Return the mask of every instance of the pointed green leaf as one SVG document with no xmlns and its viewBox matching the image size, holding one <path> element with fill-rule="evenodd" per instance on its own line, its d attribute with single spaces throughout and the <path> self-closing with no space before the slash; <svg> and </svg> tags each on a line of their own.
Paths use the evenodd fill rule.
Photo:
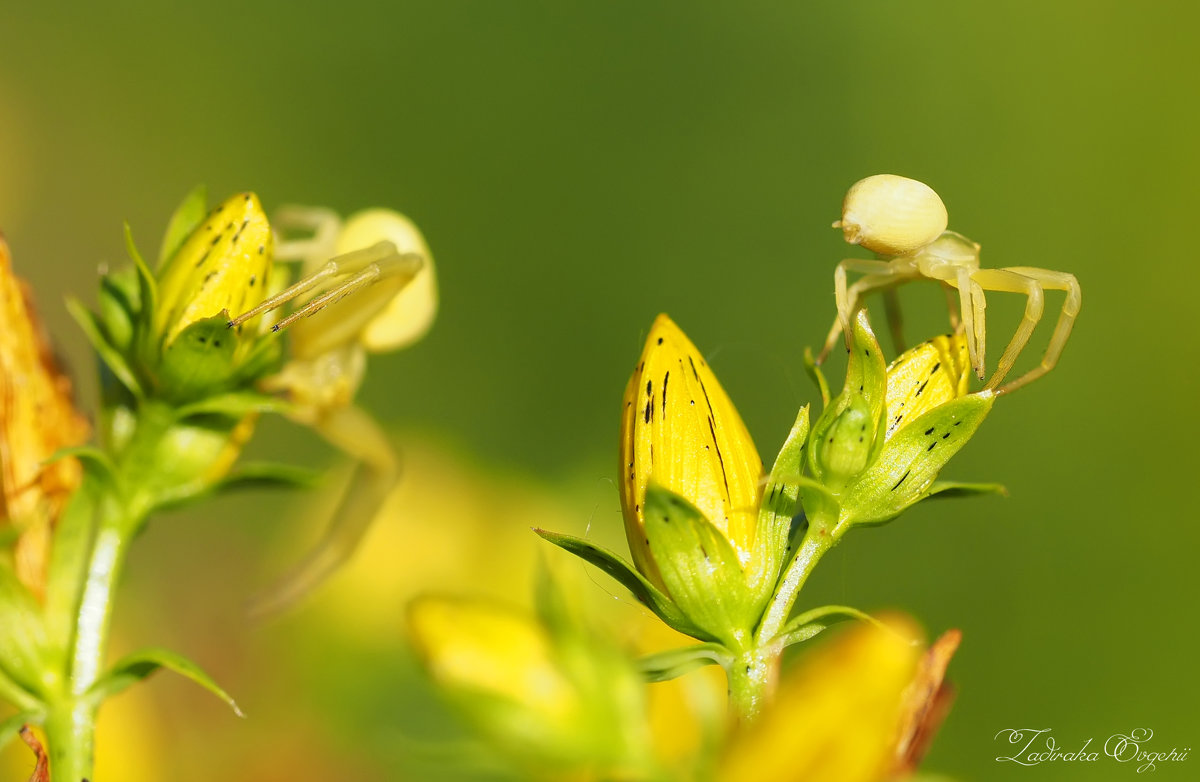
<svg viewBox="0 0 1200 782">
<path fill-rule="evenodd" d="M 787 552 L 793 517 L 800 512 L 798 501 L 799 487 L 796 482 L 787 480 L 791 476 L 799 476 L 803 468 L 803 455 L 809 429 L 809 406 L 805 405 L 798 413 L 796 420 L 775 461 L 763 492 L 755 541 L 754 555 L 750 567 L 750 584 L 757 602 L 766 602 L 774 588 L 784 558 Z"/>
<path fill-rule="evenodd" d="M 760 618 L 753 611 L 753 603 L 738 554 L 726 537 L 690 502 L 671 491 L 652 483 L 647 488 L 644 503 L 644 527 L 650 553 L 673 600 L 690 620 L 709 635 L 730 645 L 736 645 Z"/>
<path fill-rule="evenodd" d="M 183 201 L 171 216 L 159 253 L 157 268 L 161 276 L 168 262 L 172 258 L 188 236 L 203 220 L 207 212 L 207 205 L 206 189 L 204 185 L 198 185 L 186 195 Z"/>
<path fill-rule="evenodd" d="M 855 317 L 851 331 L 851 349 L 847 364 L 846 380 L 842 394 L 849 392 L 861 395 L 868 403 L 876 419 L 880 418 L 886 399 L 886 365 L 882 351 L 870 327 L 865 310 L 860 310 Z"/>
<path fill-rule="evenodd" d="M 138 284 L 136 270 L 130 268 L 115 272 L 109 272 L 101 275 L 98 301 L 99 307 L 99 318 L 109 343 L 120 353 L 126 354 L 132 347 L 140 311 Z"/>
<path fill-rule="evenodd" d="M 141 312 L 140 324 L 145 330 L 149 329 L 157 303 L 157 283 L 151 271 L 138 250 L 134 241 L 130 225 L 125 223 L 125 235 L 127 250 L 137 272 L 139 297 Z"/>
<path fill-rule="evenodd" d="M 809 472 L 836 492 L 867 465 L 882 446 L 883 438 L 879 435 L 884 422 L 886 395 L 886 367 L 881 350 L 868 323 L 865 311 L 859 311 L 852 325 L 849 357 L 843 389 L 823 411 L 814 424 L 807 451 Z"/>
<path fill-rule="evenodd" d="M 138 398 L 144 397 L 144 392 L 133 371 L 123 355 L 111 344 L 96 316 L 75 298 L 68 298 L 66 303 L 69 312 L 80 326 L 88 340 L 93 346 L 104 364 L 121 383 Z"/>
<path fill-rule="evenodd" d="M 220 492 L 248 489 L 271 489 L 282 488 L 311 489 L 320 486 L 323 475 L 318 471 L 289 464 L 260 462 L 244 464 L 219 482 L 216 487 Z"/>
<path fill-rule="evenodd" d="M 22 726 L 26 724 L 40 724 L 45 716 L 43 711 L 28 709 L 12 715 L 0 722 L 0 753 L 4 750 L 12 739 L 16 738 Z"/>
<path fill-rule="evenodd" d="M 79 460 L 85 470 L 99 480 L 111 486 L 115 486 L 117 482 L 116 473 L 116 466 L 107 452 L 94 446 L 78 446 L 59 449 L 44 460 L 43 465 L 48 465 L 66 458 L 74 458 Z"/>
<path fill-rule="evenodd" d="M 194 662 L 175 652 L 160 648 L 148 648 L 133 653 L 121 659 L 91 687 L 86 696 L 97 704 L 115 695 L 133 684 L 146 678 L 160 669 L 166 669 L 179 674 L 195 682 L 221 699 L 240 717 L 245 716 L 231 696 Z"/>
<path fill-rule="evenodd" d="M 725 667 L 731 664 L 734 656 L 721 644 L 709 642 L 648 655 L 639 659 L 636 664 L 647 682 L 659 682 L 671 680 L 698 668 L 713 664 Z"/>
<path fill-rule="evenodd" d="M 1003 484 L 993 483 L 969 483 L 949 481 L 934 481 L 923 495 L 921 499 L 934 497 L 939 498 L 953 498 L 968 497 L 980 495 L 998 495 L 1007 497 L 1009 493 L 1007 489 Z"/>
<path fill-rule="evenodd" d="M 40 685 L 48 659 L 45 627 L 42 620 L 40 607 L 34 597 L 19 580 L 8 562 L 0 561 L 0 616 L 4 617 L 0 625 L 0 672 L 26 692 L 36 695 L 40 690 Z"/>
<path fill-rule="evenodd" d="M 834 624 L 851 619 L 857 619 L 868 622 L 891 632 L 889 628 L 870 615 L 857 609 L 848 606 L 828 605 L 806 611 L 791 618 L 776 638 L 780 649 L 810 639 Z"/>
<path fill-rule="evenodd" d="M 582 539 L 541 529 L 533 529 L 536 534 L 602 570 L 616 580 L 673 629 L 690 636 L 706 640 L 713 640 L 689 620 L 671 600 L 622 558 L 602 547 Z"/>
<path fill-rule="evenodd" d="M 904 426 L 892 436 L 871 468 L 841 495 L 846 523 L 880 523 L 891 519 L 922 498 L 946 463 L 970 439 L 991 409 L 995 396 L 990 392 L 982 392 L 953 400 L 926 413 Z"/>
</svg>

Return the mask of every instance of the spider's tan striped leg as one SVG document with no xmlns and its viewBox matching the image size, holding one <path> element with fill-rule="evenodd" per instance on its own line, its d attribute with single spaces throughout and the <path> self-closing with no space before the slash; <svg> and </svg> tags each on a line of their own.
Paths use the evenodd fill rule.
<svg viewBox="0 0 1200 782">
<path fill-rule="evenodd" d="M 837 266 L 834 273 L 836 305 L 838 312 L 822 350 L 816 360 L 816 364 L 821 364 L 828 356 L 839 335 L 849 328 L 850 320 L 858 306 L 858 298 L 873 290 L 877 290 L 897 283 L 904 278 L 896 279 L 894 268 L 889 262 L 860 259 L 843 259 Z M 847 271 L 852 271 L 869 275 L 856 281 L 852 287 L 847 287 Z"/>
<path fill-rule="evenodd" d="M 407 281 L 414 276 L 425 260 L 418 254 L 400 254 L 390 241 L 382 241 L 363 249 L 354 251 L 330 259 L 318 270 L 276 295 L 268 298 L 256 307 L 232 319 L 229 326 L 234 327 L 263 313 L 277 308 L 309 291 L 323 286 L 326 282 L 345 278 L 342 282 L 309 301 L 302 307 L 274 326 L 275 331 L 285 328 L 298 319 L 314 313 L 349 294 L 378 280 L 399 277 Z"/>
<path fill-rule="evenodd" d="M 989 291 L 999 291 L 1027 294 L 1026 308 L 1022 320 L 999 361 L 995 372 L 985 385 L 985 389 L 994 390 L 1001 384 L 1026 346 L 1044 311 L 1044 298 L 1041 284 L 1032 278 L 1015 272 L 1009 269 L 979 270 L 973 276 L 973 281 Z"/>
<path fill-rule="evenodd" d="M 1069 337 L 1081 306 L 1081 289 L 1074 275 L 1069 273 L 1030 267 L 1008 267 L 1006 270 L 1035 280 L 1044 289 L 1066 291 L 1066 297 L 1047 349 L 1039 365 L 1023 375 L 997 389 L 997 394 L 1008 393 L 1039 378 L 1054 368 Z"/>
<path fill-rule="evenodd" d="M 316 422 L 315 428 L 329 442 L 357 460 L 355 472 L 323 537 L 312 551 L 277 582 L 253 598 L 249 607 L 250 614 L 259 619 L 278 614 L 293 605 L 316 588 L 355 553 L 400 476 L 401 465 L 389 439 L 377 422 L 360 408 L 352 405 L 334 411 Z"/>
</svg>

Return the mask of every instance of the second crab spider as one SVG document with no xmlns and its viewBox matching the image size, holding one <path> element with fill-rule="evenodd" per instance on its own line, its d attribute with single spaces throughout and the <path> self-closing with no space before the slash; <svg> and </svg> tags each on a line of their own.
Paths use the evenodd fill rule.
<svg viewBox="0 0 1200 782">
<path fill-rule="evenodd" d="M 306 238 L 285 239 L 276 243 L 275 261 L 302 263 L 302 276 L 295 284 L 230 321 L 231 328 L 298 298 L 303 303 L 274 326 L 275 330 L 290 327 L 290 358 L 278 374 L 263 382 L 263 389 L 284 394 L 292 403 L 291 417 L 314 428 L 325 440 L 357 460 L 356 471 L 319 545 L 275 585 L 252 601 L 250 613 L 261 616 L 280 612 L 305 595 L 352 555 L 399 477 L 400 463 L 385 433 L 370 415 L 353 403 L 364 375 L 367 353 L 398 350 L 419 340 L 431 325 L 438 304 L 433 260 L 420 232 L 406 217 L 390 210 L 375 209 L 357 213 L 344 222 L 327 209 L 291 207 L 276 213 L 272 225 L 286 233 L 306 232 Z"/>
<path fill-rule="evenodd" d="M 823 362 L 861 304 L 862 296 L 875 291 L 888 291 L 911 280 L 928 279 L 941 282 L 950 298 L 957 289 L 962 322 L 961 327 L 951 307 L 952 326 L 965 329 L 972 368 L 982 381 L 985 376 L 985 290 L 1026 294 L 1025 314 L 984 388 L 999 394 L 1009 393 L 1044 375 L 1055 366 L 1068 339 L 1081 305 L 1081 290 L 1075 277 L 1070 273 L 1024 266 L 989 269 L 980 267 L 980 245 L 958 233 L 946 230 L 949 217 L 938 194 L 919 181 L 893 175 L 875 175 L 855 183 L 844 198 L 842 219 L 833 225 L 843 230 L 846 241 L 877 253 L 878 260 L 844 259 L 835 268 L 835 288 L 838 313 L 817 362 Z M 1062 290 L 1067 294 L 1048 346 L 1039 365 L 1007 383 L 1003 382 L 1026 346 L 1044 311 L 1044 290 Z M 864 274 L 848 287 L 847 272 Z"/>
</svg>

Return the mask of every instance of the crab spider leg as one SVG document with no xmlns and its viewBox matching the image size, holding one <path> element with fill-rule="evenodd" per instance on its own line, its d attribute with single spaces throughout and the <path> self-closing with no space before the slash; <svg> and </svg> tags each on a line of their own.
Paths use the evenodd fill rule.
<svg viewBox="0 0 1200 782">
<path fill-rule="evenodd" d="M 948 281 L 959 291 L 960 310 L 967 339 L 971 363 L 976 375 L 982 380 L 984 376 L 984 344 L 981 334 L 985 327 L 985 303 L 983 291 L 971 282 L 971 269 L 964 267 L 957 267 L 954 271 L 954 278 Z"/>
<path fill-rule="evenodd" d="M 864 276 L 851 285 L 846 295 L 848 299 L 854 302 L 852 309 L 857 312 L 861 298 L 871 291 L 884 291 L 905 281 L 909 278 L 889 273 Z M 844 330 L 841 318 L 836 316 L 821 352 L 815 360 L 818 365 L 824 362 Z"/>
<path fill-rule="evenodd" d="M 277 308 L 287 302 L 319 286 L 325 281 L 350 275 L 342 284 L 315 298 L 273 327 L 277 331 L 360 288 L 385 277 L 399 277 L 409 281 L 419 270 L 424 261 L 420 254 L 400 254 L 392 242 L 382 241 L 367 248 L 350 252 L 331 259 L 314 273 L 300 280 L 280 293 L 265 300 L 261 304 L 231 320 L 229 326 L 234 327 L 260 314 Z"/>
<path fill-rule="evenodd" d="M 358 460 L 351 482 L 345 489 L 334 516 L 317 547 L 275 584 L 253 598 L 249 607 L 250 615 L 260 619 L 281 613 L 309 593 L 354 554 L 400 476 L 400 463 L 386 436 L 373 418 L 355 405 L 333 411 L 316 422 L 314 428 L 330 443 Z"/>
<path fill-rule="evenodd" d="M 1026 294 L 1027 298 L 1025 311 L 1021 322 L 1000 359 L 995 372 L 985 385 L 985 390 L 994 390 L 1004 379 L 1027 344 L 1044 311 L 1044 299 L 1042 286 L 1036 280 L 1008 269 L 986 269 L 975 272 L 972 280 L 988 290 Z"/>
<path fill-rule="evenodd" d="M 898 274 L 891 262 L 860 259 L 843 259 L 835 269 L 835 299 L 838 312 L 822 350 L 816 359 L 817 364 L 823 363 L 830 353 L 837 338 L 848 326 L 849 320 L 858 306 L 858 301 L 861 296 L 868 292 L 885 288 L 903 281 L 905 277 Z M 848 270 L 867 274 L 848 288 L 846 275 Z"/>
<path fill-rule="evenodd" d="M 1005 270 L 1026 276 L 1038 282 L 1043 289 L 1066 291 L 1066 297 L 1048 347 L 1039 365 L 1016 379 L 996 389 L 998 395 L 1009 393 L 1039 378 L 1054 368 L 1068 339 L 1081 306 L 1081 290 L 1075 276 L 1069 273 L 1029 267 L 1009 267 Z"/>
<path fill-rule="evenodd" d="M 283 206 L 272 217 L 272 223 L 275 227 L 312 232 L 308 238 L 282 240 L 277 242 L 274 255 L 277 260 L 288 261 L 305 260 L 331 256 L 341 227 L 341 220 L 335 211 L 321 207 Z"/>
</svg>

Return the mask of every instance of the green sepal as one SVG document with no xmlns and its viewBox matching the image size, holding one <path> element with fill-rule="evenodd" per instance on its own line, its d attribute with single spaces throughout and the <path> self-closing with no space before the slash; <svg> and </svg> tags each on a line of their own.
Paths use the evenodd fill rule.
<svg viewBox="0 0 1200 782">
<path fill-rule="evenodd" d="M 793 518 L 799 513 L 799 485 L 785 480 L 789 476 L 801 475 L 804 451 L 809 431 L 809 406 L 805 405 L 800 410 L 791 430 L 777 456 L 765 486 L 759 512 L 754 554 L 751 562 L 749 583 L 757 602 L 764 602 L 771 597 L 784 559 L 787 552 Z"/>
<path fill-rule="evenodd" d="M 684 614 L 708 636 L 737 647 L 758 620 L 739 557 L 729 540 L 694 506 L 684 498 L 652 482 L 647 488 L 644 503 L 644 529 L 650 552 L 669 593 Z"/>
<path fill-rule="evenodd" d="M 1006 497 L 1010 494 L 1004 484 L 992 483 L 971 483 L 948 481 L 934 481 L 922 495 L 921 499 L 934 498 L 944 499 L 968 497 L 983 495 L 997 495 Z"/>
<path fill-rule="evenodd" d="M 163 397 L 182 403 L 217 395 L 222 389 L 229 387 L 234 371 L 234 354 L 239 342 L 238 333 L 229 329 L 227 316 L 220 315 L 192 322 L 165 348 L 158 366 L 158 377 Z"/>
<path fill-rule="evenodd" d="M 97 705 L 133 684 L 146 678 L 160 669 L 167 669 L 188 678 L 221 699 L 240 717 L 245 716 L 232 697 L 195 663 L 182 655 L 162 648 L 147 648 L 133 653 L 124 657 L 94 683 L 84 697 Z"/>
<path fill-rule="evenodd" d="M 836 491 L 855 477 L 869 464 L 883 445 L 881 431 L 884 423 L 886 395 L 886 366 L 882 352 L 867 320 L 865 311 L 859 311 L 850 330 L 850 348 L 843 390 L 825 408 L 814 424 L 808 451 L 809 473 Z"/>
<path fill-rule="evenodd" d="M 815 360 L 811 348 L 806 347 L 803 356 L 803 365 L 806 373 L 818 388 L 822 401 L 823 409 L 829 405 L 831 396 L 827 380 L 822 370 Z"/>
<path fill-rule="evenodd" d="M 28 709 L 12 715 L 0 722 L 0 752 L 2 752 L 13 739 L 17 737 L 22 726 L 26 724 L 40 724 L 46 715 L 43 711 L 35 709 Z"/>
<path fill-rule="evenodd" d="M 782 648 L 809 640 L 832 625 L 851 619 L 866 621 L 884 629 L 889 629 L 873 617 L 862 611 L 848 606 L 834 605 L 826 605 L 798 614 L 790 619 L 774 641 Z"/>
<path fill-rule="evenodd" d="M 726 669 L 732 662 L 735 656 L 719 643 L 710 642 L 657 653 L 645 656 L 637 660 L 637 667 L 647 682 L 659 682 L 671 680 L 698 668 L 710 665 L 719 665 Z"/>
<path fill-rule="evenodd" d="M 130 351 L 134 342 L 138 319 L 141 310 L 139 298 L 138 281 L 136 270 L 129 267 L 118 272 L 109 272 L 101 276 L 98 300 L 100 320 L 104 327 L 108 341 L 115 349 L 124 355 Z"/>
<path fill-rule="evenodd" d="M 76 299 L 69 297 L 66 302 L 68 310 L 84 332 L 85 336 L 95 349 L 102 362 L 117 380 L 137 398 L 142 398 L 145 394 L 130 365 L 123 354 L 110 342 L 103 326 L 97 316 Z"/>
<path fill-rule="evenodd" d="M 117 467 L 107 452 L 94 446 L 85 445 L 59 449 L 44 460 L 42 465 L 49 465 L 67 458 L 75 458 L 80 462 L 84 471 L 112 487 L 117 485 Z"/>
<path fill-rule="evenodd" d="M 544 539 L 595 566 L 615 579 L 669 626 L 681 633 L 703 640 L 715 640 L 713 636 L 703 631 L 687 618 L 676 604 L 636 570 L 633 566 L 611 551 L 580 538 L 535 528 L 534 532 Z"/>
<path fill-rule="evenodd" d="M 138 294 L 140 309 L 137 320 L 136 341 L 141 347 L 142 359 L 154 359 L 157 355 L 158 345 L 152 343 L 154 313 L 157 307 L 158 292 L 155 278 L 139 252 L 134 241 L 130 225 L 126 223 L 124 227 L 127 250 L 136 270 L 138 285 Z"/>
<path fill-rule="evenodd" d="M 891 437 L 871 468 L 841 495 L 844 523 L 870 524 L 888 521 L 925 496 L 942 468 L 974 434 L 992 407 L 995 397 L 991 392 L 981 392 L 959 398 L 938 406 L 909 423 Z"/>
<path fill-rule="evenodd" d="M 8 562 L 0 561 L 0 614 L 4 619 L 0 626 L 0 672 L 26 693 L 35 698 L 41 693 L 49 659 L 46 629 L 37 600 L 20 581 Z M 17 706 L 25 706 L 29 703 L 18 703 Z"/>
<path fill-rule="evenodd" d="M 163 240 L 158 258 L 157 269 L 160 277 L 170 261 L 187 238 L 204 219 L 207 212 L 207 193 L 204 185 L 198 185 L 189 192 L 171 216 Z"/>
<path fill-rule="evenodd" d="M 223 393 L 212 396 L 178 407 L 176 413 L 180 420 L 202 415 L 215 415 L 235 419 L 239 419 L 251 413 L 269 413 L 286 414 L 293 411 L 294 406 L 286 400 L 276 396 L 248 390 Z"/>
<path fill-rule="evenodd" d="M 840 504 L 837 498 L 825 485 L 811 478 L 797 474 L 790 475 L 780 475 L 776 478 L 781 484 L 794 487 L 799 501 L 799 509 L 806 518 L 818 518 L 830 520 L 836 520 L 840 513 Z"/>
</svg>

